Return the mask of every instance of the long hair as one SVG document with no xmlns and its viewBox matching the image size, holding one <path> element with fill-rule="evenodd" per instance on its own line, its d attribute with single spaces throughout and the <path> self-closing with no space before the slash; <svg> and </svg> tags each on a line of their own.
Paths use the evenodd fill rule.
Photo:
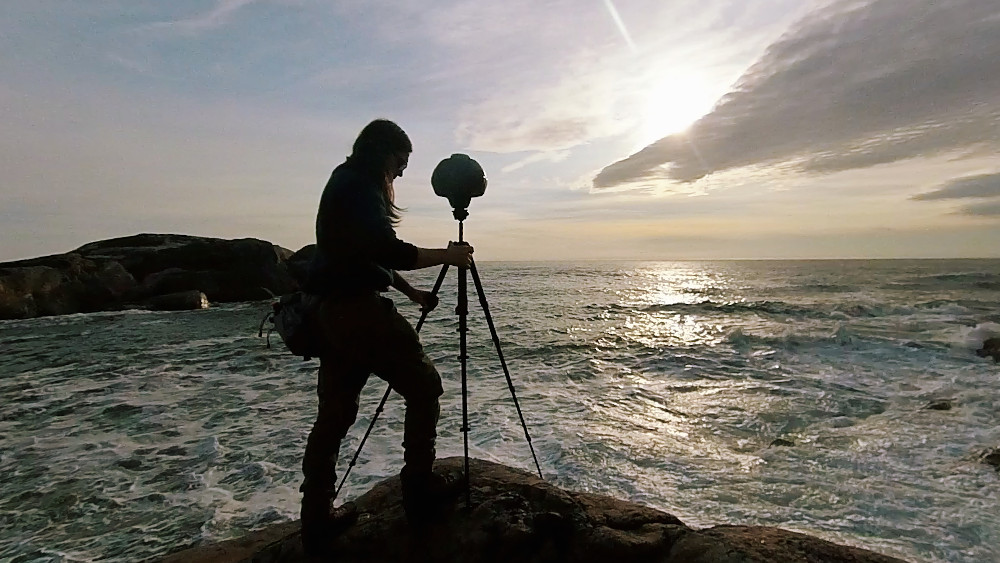
<svg viewBox="0 0 1000 563">
<path fill-rule="evenodd" d="M 381 188 L 386 207 L 387 216 L 393 225 L 399 222 L 403 210 L 395 204 L 393 182 L 396 173 L 387 169 L 387 160 L 391 155 L 412 152 L 412 144 L 406 133 L 395 123 L 386 119 L 376 119 L 365 126 L 359 134 L 352 148 L 352 153 L 347 159 L 347 164 L 367 176 Z"/>
</svg>

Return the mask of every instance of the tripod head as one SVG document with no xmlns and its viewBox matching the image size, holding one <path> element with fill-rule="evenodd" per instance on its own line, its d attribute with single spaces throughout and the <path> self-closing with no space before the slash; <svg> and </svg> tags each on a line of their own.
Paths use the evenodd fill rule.
<svg viewBox="0 0 1000 563">
<path fill-rule="evenodd" d="M 456 220 L 462 221 L 469 216 L 467 209 L 473 197 L 479 197 L 485 193 L 487 182 L 485 174 L 480 164 L 466 154 L 453 154 L 448 158 L 441 161 L 433 171 L 431 181 L 435 194 L 447 198 L 453 209 L 453 214 Z"/>
</svg>

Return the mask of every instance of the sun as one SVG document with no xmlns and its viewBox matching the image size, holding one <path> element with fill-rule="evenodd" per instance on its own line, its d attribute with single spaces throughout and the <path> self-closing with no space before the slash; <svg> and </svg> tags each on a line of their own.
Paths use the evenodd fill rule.
<svg viewBox="0 0 1000 563">
<path fill-rule="evenodd" d="M 709 111 L 717 98 L 707 81 L 699 72 L 676 70 L 659 74 L 649 83 L 640 112 L 640 122 L 637 134 L 637 144 L 642 148 L 662 138 L 685 130 Z"/>
</svg>

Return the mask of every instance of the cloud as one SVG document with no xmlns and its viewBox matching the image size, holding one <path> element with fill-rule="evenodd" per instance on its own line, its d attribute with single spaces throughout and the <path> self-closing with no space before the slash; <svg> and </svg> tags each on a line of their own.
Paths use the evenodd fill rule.
<svg viewBox="0 0 1000 563">
<path fill-rule="evenodd" d="M 1000 197 L 1000 172 L 971 176 L 955 179 L 934 190 L 914 196 L 910 199 L 923 201 L 930 200 L 970 198 L 981 198 Z"/>
<path fill-rule="evenodd" d="M 563 83 L 547 88 L 539 88 L 515 97 L 498 96 L 462 110 L 455 135 L 460 143 L 475 150 L 509 153 L 524 151 L 559 151 L 583 144 L 591 140 L 625 132 L 632 123 L 617 118 L 607 110 L 615 105 L 615 95 L 612 88 L 613 80 L 589 80 L 575 75 L 563 79 Z"/>
<path fill-rule="evenodd" d="M 175 21 L 153 23 L 148 28 L 157 29 L 172 29 L 187 33 L 192 33 L 222 27 L 235 12 L 259 0 L 218 0 L 215 8 L 203 14 L 187 19 Z"/>
<path fill-rule="evenodd" d="M 541 162 L 560 162 L 565 160 L 570 155 L 569 151 L 554 151 L 550 152 L 537 152 L 513 163 L 505 166 L 501 170 L 502 173 L 509 173 L 518 170 L 529 165 Z"/>
<path fill-rule="evenodd" d="M 975 216 L 1000 217 L 1000 201 L 990 201 L 985 203 L 966 206 L 961 210 L 961 214 Z"/>
<path fill-rule="evenodd" d="M 914 3 L 891 0 L 838 2 L 805 18 L 774 43 L 707 115 L 695 123 L 685 135 L 674 135 L 657 141 L 625 159 L 605 167 L 592 181 L 597 189 L 661 178 L 688 183 L 720 171 L 751 166 L 788 167 L 817 175 L 979 147 L 1000 145 L 1000 4 L 993 0 L 954 0 Z"/>
<path fill-rule="evenodd" d="M 443 13 L 435 12 L 428 28 L 428 42 L 449 47 L 441 67 L 442 80 L 476 88 L 455 101 L 460 113 L 455 139 L 465 147 L 496 153 L 580 149 L 596 142 L 636 142 L 623 137 L 640 129 L 652 93 L 669 78 L 685 82 L 695 74 L 704 84 L 691 84 L 699 91 L 712 84 L 711 100 L 725 91 L 716 85 L 730 83 L 735 69 L 741 68 L 778 34 L 773 27 L 785 28 L 806 1 L 771 0 L 767 3 L 748 3 L 741 0 L 717 0 L 637 1 L 628 3 L 512 0 L 494 3 L 462 2 Z M 623 40 L 623 26 L 630 40 Z"/>
</svg>

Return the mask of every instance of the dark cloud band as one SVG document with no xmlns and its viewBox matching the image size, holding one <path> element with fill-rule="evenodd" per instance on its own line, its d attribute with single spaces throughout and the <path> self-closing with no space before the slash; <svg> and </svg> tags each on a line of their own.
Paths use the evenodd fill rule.
<svg viewBox="0 0 1000 563">
<path fill-rule="evenodd" d="M 955 179 L 932 191 L 914 196 L 913 200 L 934 200 L 947 199 L 1000 197 L 1000 172 L 991 174 L 978 175 Z"/>
<path fill-rule="evenodd" d="M 991 201 L 983 203 L 965 206 L 960 212 L 965 215 L 991 217 L 1000 217 L 1000 201 Z"/>
</svg>

